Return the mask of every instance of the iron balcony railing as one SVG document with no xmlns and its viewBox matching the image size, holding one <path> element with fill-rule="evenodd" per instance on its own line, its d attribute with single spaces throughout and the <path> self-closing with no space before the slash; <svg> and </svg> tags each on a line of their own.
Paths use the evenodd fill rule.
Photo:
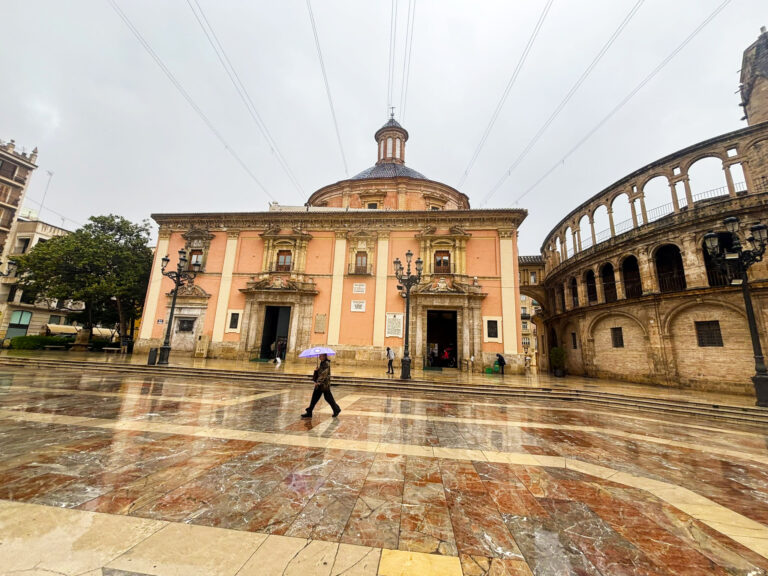
<svg viewBox="0 0 768 576">
<path fill-rule="evenodd" d="M 625 297 L 629 299 L 630 298 L 639 298 L 642 294 L 642 287 L 639 281 L 632 282 L 625 283 Z"/>
<path fill-rule="evenodd" d="M 348 275 L 372 275 L 373 273 L 372 268 L 372 264 L 361 265 L 353 264 L 349 264 L 348 269 Z"/>
<path fill-rule="evenodd" d="M 664 293 L 671 292 L 682 291 L 686 289 L 686 284 L 684 275 L 677 272 L 671 273 L 659 274 L 658 279 L 660 292 Z"/>
<path fill-rule="evenodd" d="M 285 263 L 272 262 L 269 266 L 268 269 L 269 272 L 292 272 L 294 269 L 294 265 L 293 261 L 289 261 L 291 262 Z"/>
<path fill-rule="evenodd" d="M 441 265 L 436 264 L 434 265 L 433 274 L 451 274 L 455 273 L 455 266 L 453 262 L 446 264 L 439 264 Z"/>
</svg>

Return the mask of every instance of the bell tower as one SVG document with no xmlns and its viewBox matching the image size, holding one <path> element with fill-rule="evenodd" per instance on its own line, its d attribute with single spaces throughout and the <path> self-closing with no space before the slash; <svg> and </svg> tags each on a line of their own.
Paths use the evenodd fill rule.
<svg viewBox="0 0 768 576">
<path fill-rule="evenodd" d="M 408 139 L 408 133 L 394 118 L 394 110 L 393 110 L 387 123 L 376 132 L 374 137 L 377 143 L 377 147 L 378 153 L 376 165 L 385 163 L 404 164 L 405 148 L 405 143 Z"/>
<path fill-rule="evenodd" d="M 744 53 L 740 79 L 741 83 L 740 89 L 742 98 L 742 105 L 744 109 L 744 117 L 749 125 L 753 125 L 768 121 L 768 32 L 763 25 L 760 35 L 756 41 L 746 49 Z"/>
</svg>

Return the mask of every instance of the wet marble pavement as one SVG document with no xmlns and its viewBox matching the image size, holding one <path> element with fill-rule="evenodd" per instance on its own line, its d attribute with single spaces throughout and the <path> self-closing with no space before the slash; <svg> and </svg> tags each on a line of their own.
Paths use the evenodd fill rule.
<svg viewBox="0 0 768 576">
<path fill-rule="evenodd" d="M 768 428 L 691 416 L 656 415 L 574 402 L 555 403 L 419 393 L 371 393 L 353 388 L 333 388 L 343 413 L 336 420 L 322 403 L 311 421 L 298 418 L 311 392 L 311 385 L 287 388 L 245 385 L 207 379 L 149 378 L 62 369 L 55 372 L 5 367 L 0 377 L 0 574 L 173 575 L 461 575 L 768 575 Z"/>
</svg>

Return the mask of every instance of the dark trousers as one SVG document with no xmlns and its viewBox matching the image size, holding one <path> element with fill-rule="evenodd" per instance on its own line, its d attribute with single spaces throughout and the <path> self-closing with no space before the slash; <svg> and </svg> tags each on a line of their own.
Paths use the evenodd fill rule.
<svg viewBox="0 0 768 576">
<path fill-rule="evenodd" d="M 315 406 L 319 400 L 321 396 L 323 396 L 334 412 L 338 412 L 340 409 L 333 396 L 330 389 L 325 390 L 321 390 L 320 386 L 315 386 L 311 399 L 310 406 L 306 409 L 307 413 L 311 414 Z"/>
<path fill-rule="evenodd" d="M 390 373 L 394 374 L 393 364 L 393 360 L 389 358 L 388 363 L 388 368 L 387 372 Z"/>
<path fill-rule="evenodd" d="M 500 369 L 501 375 L 504 375 L 504 366 L 506 366 L 502 364 L 501 366 L 500 364 Z"/>
</svg>

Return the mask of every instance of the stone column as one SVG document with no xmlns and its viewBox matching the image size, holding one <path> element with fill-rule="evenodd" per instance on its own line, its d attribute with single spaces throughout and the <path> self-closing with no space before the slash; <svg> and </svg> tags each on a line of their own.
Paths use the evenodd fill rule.
<svg viewBox="0 0 768 576">
<path fill-rule="evenodd" d="M 577 230 L 572 228 L 572 243 L 574 255 L 577 254 L 580 249 L 580 242 L 578 239 L 577 234 Z M 579 249 L 576 248 L 578 247 Z"/>
<path fill-rule="evenodd" d="M 517 262 L 515 258 L 515 230 L 499 230 L 500 257 L 501 267 L 501 293 L 502 315 L 503 349 L 505 354 L 517 354 L 517 329 L 519 316 L 518 312 L 519 302 L 515 302 L 515 291 Z"/>
<path fill-rule="evenodd" d="M 596 235 L 594 225 L 594 219 L 592 215 L 590 215 L 589 220 L 590 225 L 592 242 L 592 246 L 595 246 L 597 242 L 596 241 Z"/>
<path fill-rule="evenodd" d="M 626 298 L 623 277 L 620 267 L 614 266 L 614 276 L 617 296 L 617 300 L 621 300 Z"/>
<path fill-rule="evenodd" d="M 645 202 L 644 195 L 642 192 L 639 198 L 640 198 L 641 214 L 642 214 L 643 222 L 644 225 L 648 224 L 648 220 L 646 206 Z"/>
<path fill-rule="evenodd" d="M 630 201 L 631 215 L 633 224 L 633 228 L 638 228 L 638 221 L 635 204 L 634 201 Z"/>
<path fill-rule="evenodd" d="M 389 270 L 389 234 L 380 232 L 377 240 L 374 312 L 373 341 L 373 346 L 383 347 L 385 338 L 386 328 L 386 316 L 387 282 Z"/>
<path fill-rule="evenodd" d="M 607 209 L 607 214 L 608 214 L 610 230 L 611 238 L 615 237 L 615 228 L 614 224 L 612 207 Z"/>
<path fill-rule="evenodd" d="M 687 173 L 682 180 L 684 184 L 685 191 L 687 202 L 689 209 L 693 209 L 693 201 L 692 194 L 690 186 L 690 182 Z"/>
<path fill-rule="evenodd" d="M 645 250 L 641 250 L 637 253 L 638 267 L 639 269 L 643 295 L 660 292 L 655 264 Z"/>
<path fill-rule="evenodd" d="M 344 269 L 346 250 L 346 232 L 336 232 L 333 260 L 333 272 L 331 288 L 330 305 L 327 332 L 327 341 L 328 345 L 338 345 L 339 341 L 341 310 L 342 312 Z"/>
<path fill-rule="evenodd" d="M 582 246 L 580 229 L 579 227 L 576 231 L 576 235 L 578 250 L 580 252 L 583 250 Z"/>
<path fill-rule="evenodd" d="M 171 232 L 169 229 L 160 227 L 158 238 L 158 242 L 155 251 L 145 307 L 144 308 L 139 339 L 148 339 L 152 338 L 152 332 L 155 325 L 155 319 L 157 311 L 158 302 L 161 296 L 161 287 L 163 278 L 161 260 L 167 254 Z"/>
<path fill-rule="evenodd" d="M 729 196 L 734 197 L 736 196 L 736 192 L 731 172 L 730 171 L 730 165 L 726 165 L 724 162 L 723 169 L 729 194 Z"/>
<path fill-rule="evenodd" d="M 755 188 L 754 184 L 749 166 L 749 160 L 743 159 L 740 163 L 743 171 L 747 188 L 747 192 L 750 194 L 754 194 L 760 192 Z"/>
<path fill-rule="evenodd" d="M 694 235 L 686 235 L 682 237 L 683 250 L 681 254 L 683 263 L 686 285 L 688 289 L 697 288 L 705 288 L 709 286 L 703 252 L 703 248 L 698 247 L 693 236 Z"/>
<path fill-rule="evenodd" d="M 572 303 L 572 298 L 570 293 L 570 289 L 569 282 L 563 282 L 563 291 L 564 297 L 565 311 L 569 311 L 573 308 Z"/>
<path fill-rule="evenodd" d="M 225 251 L 217 297 L 212 338 L 210 342 L 222 342 L 226 328 L 227 314 L 237 250 L 239 236 L 240 230 L 228 230 Z"/>
<path fill-rule="evenodd" d="M 675 182 L 668 180 L 668 184 L 670 188 L 673 207 L 674 213 L 678 213 L 680 210 L 679 204 L 677 196 L 677 191 L 675 187 Z"/>
<path fill-rule="evenodd" d="M 605 299 L 604 290 L 602 279 L 599 269 L 595 271 L 595 282 L 596 286 L 597 298 L 598 303 L 605 303 Z"/>
</svg>

